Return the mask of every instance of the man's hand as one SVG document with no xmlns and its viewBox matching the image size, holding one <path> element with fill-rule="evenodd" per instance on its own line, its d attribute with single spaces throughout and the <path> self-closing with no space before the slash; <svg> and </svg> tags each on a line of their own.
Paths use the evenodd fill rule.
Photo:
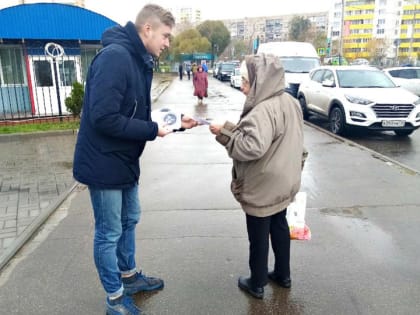
<svg viewBox="0 0 420 315">
<path fill-rule="evenodd" d="M 209 128 L 210 132 L 217 136 L 218 135 L 220 135 L 222 127 L 223 127 L 223 125 L 217 124 L 210 124 Z"/>
<path fill-rule="evenodd" d="M 168 129 L 165 127 L 159 127 L 157 136 L 162 137 L 163 137 L 173 132 L 172 130 Z"/>
<path fill-rule="evenodd" d="M 181 124 L 182 128 L 189 129 L 190 129 L 197 126 L 198 124 L 198 122 L 194 119 L 188 116 L 184 115 L 183 114 Z"/>
</svg>

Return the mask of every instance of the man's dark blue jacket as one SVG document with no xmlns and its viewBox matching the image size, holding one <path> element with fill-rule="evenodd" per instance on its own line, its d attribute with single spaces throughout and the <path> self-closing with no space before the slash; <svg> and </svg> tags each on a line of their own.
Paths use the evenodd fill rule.
<svg viewBox="0 0 420 315">
<path fill-rule="evenodd" d="M 151 121 L 151 98 L 150 94 L 153 71 L 153 59 L 144 46 L 133 23 L 129 22 L 125 27 L 119 25 L 106 30 L 102 36 L 103 49 L 95 57 L 90 66 L 86 83 L 84 100 L 81 119 L 81 123 L 75 150 L 73 174 L 77 181 L 96 188 L 107 189 L 119 189 L 131 187 L 138 183 L 140 173 L 139 158 L 144 149 L 146 142 L 156 138 L 158 131 L 157 123 Z"/>
</svg>

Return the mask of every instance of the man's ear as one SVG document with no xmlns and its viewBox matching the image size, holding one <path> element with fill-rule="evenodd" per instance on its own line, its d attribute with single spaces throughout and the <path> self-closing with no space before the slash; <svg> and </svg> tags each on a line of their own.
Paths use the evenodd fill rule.
<svg viewBox="0 0 420 315">
<path fill-rule="evenodd" d="M 143 36 L 148 37 L 150 32 L 152 29 L 152 28 L 151 24 L 147 23 L 145 23 L 141 28 L 141 34 L 142 32 Z"/>
</svg>

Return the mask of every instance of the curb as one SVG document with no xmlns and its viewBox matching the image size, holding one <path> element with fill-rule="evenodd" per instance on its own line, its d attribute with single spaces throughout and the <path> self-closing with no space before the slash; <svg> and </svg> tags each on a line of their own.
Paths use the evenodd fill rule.
<svg viewBox="0 0 420 315">
<path fill-rule="evenodd" d="M 5 251 L 0 257 L 0 272 L 16 254 L 28 240 L 30 240 L 37 231 L 55 211 L 67 198 L 74 190 L 78 185 L 75 181 L 74 184 L 53 203 L 34 220 L 14 241 Z"/>
</svg>

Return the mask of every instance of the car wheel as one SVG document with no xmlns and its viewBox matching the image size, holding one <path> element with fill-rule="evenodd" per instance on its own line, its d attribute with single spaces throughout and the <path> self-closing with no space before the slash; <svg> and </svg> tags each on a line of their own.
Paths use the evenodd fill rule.
<svg viewBox="0 0 420 315">
<path fill-rule="evenodd" d="M 340 107 L 336 106 L 331 111 L 329 119 L 330 123 L 330 129 L 332 133 L 339 135 L 343 135 L 346 133 L 346 129 L 345 116 L 343 111 Z"/>
<path fill-rule="evenodd" d="M 398 136 L 407 136 L 411 135 L 414 131 L 415 130 L 394 130 L 394 133 Z"/>
<path fill-rule="evenodd" d="M 299 102 L 302 110 L 303 116 L 303 118 L 304 120 L 308 120 L 309 116 L 309 113 L 307 107 L 306 101 L 304 97 L 305 96 L 301 96 L 299 98 Z"/>
</svg>

